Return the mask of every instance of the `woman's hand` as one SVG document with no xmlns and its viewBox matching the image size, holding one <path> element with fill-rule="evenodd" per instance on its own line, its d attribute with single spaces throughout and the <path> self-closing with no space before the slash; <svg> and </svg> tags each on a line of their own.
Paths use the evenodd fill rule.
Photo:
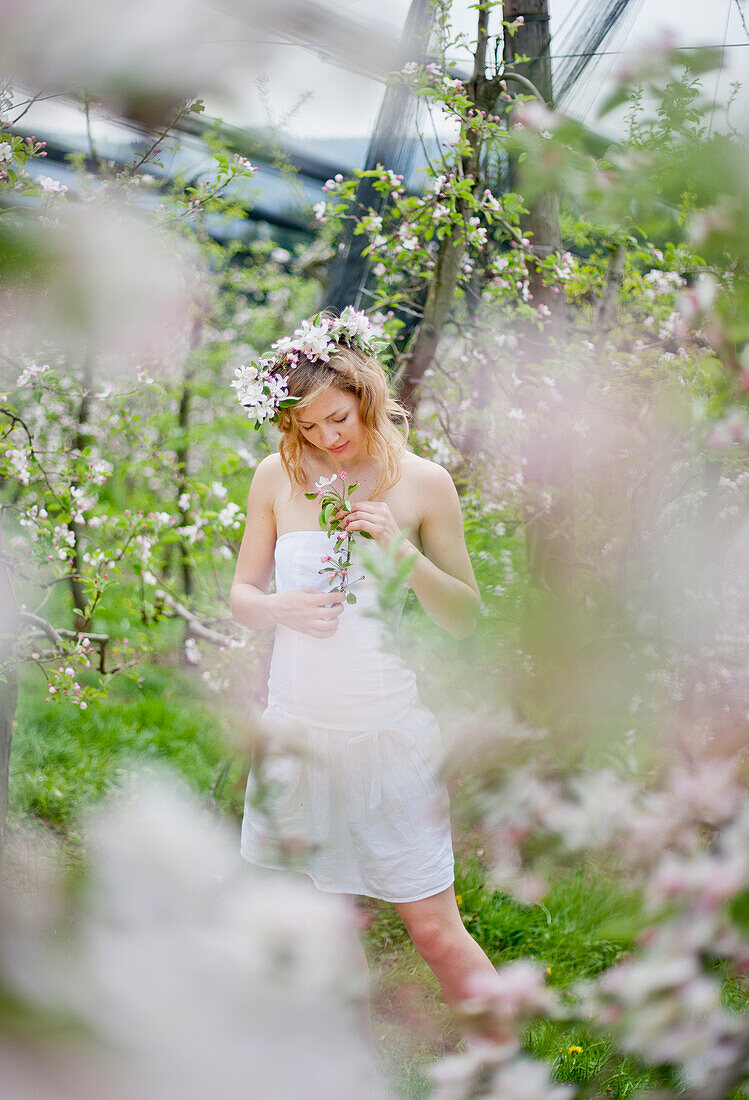
<svg viewBox="0 0 749 1100">
<path fill-rule="evenodd" d="M 276 622 L 289 628 L 317 637 L 328 637 L 334 634 L 337 629 L 339 617 L 343 610 L 344 592 L 326 592 L 310 587 L 275 593 L 270 598 L 275 602 L 274 615 Z"/>
<path fill-rule="evenodd" d="M 367 533 L 386 550 L 393 539 L 401 533 L 389 507 L 385 502 L 371 501 L 366 500 L 353 503 L 349 514 L 340 509 L 336 515 L 344 531 L 354 533 L 358 531 Z M 410 550 L 412 553 L 416 548 L 405 539 L 399 549 L 399 557 Z"/>
</svg>

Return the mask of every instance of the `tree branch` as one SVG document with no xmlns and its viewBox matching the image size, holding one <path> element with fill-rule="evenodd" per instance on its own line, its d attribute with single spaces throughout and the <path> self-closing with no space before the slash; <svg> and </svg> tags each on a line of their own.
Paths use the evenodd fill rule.
<svg viewBox="0 0 749 1100">
<path fill-rule="evenodd" d="M 199 620 L 197 616 L 163 589 L 157 589 L 155 594 L 157 598 L 161 599 L 171 607 L 179 617 L 183 618 L 189 625 L 191 633 L 215 645 L 235 647 L 242 644 L 238 639 L 222 634 L 207 627 Z"/>
</svg>

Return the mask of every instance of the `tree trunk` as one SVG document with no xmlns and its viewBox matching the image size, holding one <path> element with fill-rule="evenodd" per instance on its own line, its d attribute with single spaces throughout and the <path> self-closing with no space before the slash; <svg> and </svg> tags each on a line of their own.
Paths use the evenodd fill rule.
<svg viewBox="0 0 749 1100">
<path fill-rule="evenodd" d="M 412 347 L 401 374 L 399 388 L 399 398 L 413 415 L 418 404 L 419 395 L 418 388 L 423 375 L 433 361 L 452 302 L 465 249 L 463 242 L 454 243 L 446 236 L 440 244 L 422 318 L 417 330 Z"/>
<path fill-rule="evenodd" d="M 456 242 L 447 236 L 441 240 L 424 309 L 423 317 L 415 333 L 412 344 L 396 379 L 401 400 L 413 415 L 418 404 L 419 385 L 435 354 L 454 296 L 465 248 L 464 241 Z M 499 80 L 486 78 L 486 58 L 488 11 L 481 5 L 478 11 L 477 43 L 472 77 L 466 89 L 475 107 L 486 110 L 492 108 L 499 92 Z M 476 180 L 481 158 L 481 140 L 477 133 L 471 143 L 469 130 L 470 151 L 461 159 L 464 178 L 470 175 Z"/>
<path fill-rule="evenodd" d="M 80 547 L 81 525 L 71 520 L 71 528 L 74 534 L 72 565 L 70 583 L 74 610 L 74 630 L 84 630 L 88 628 L 88 620 L 86 616 L 87 602 L 85 588 L 80 579 L 81 566 Z M 72 446 L 74 451 L 82 452 L 85 447 L 91 440 L 91 436 L 85 429 L 90 407 L 90 397 L 94 382 L 94 362 L 92 354 L 88 352 L 85 359 L 81 401 L 78 412 L 78 420 Z"/>
<path fill-rule="evenodd" d="M 183 382 L 178 413 L 178 437 L 180 441 L 176 447 L 177 469 L 177 479 L 176 490 L 178 500 L 189 488 L 188 473 L 189 450 L 188 445 L 188 434 L 190 423 L 190 413 L 192 394 L 191 386 L 193 371 L 188 367 Z M 185 537 L 180 535 L 180 563 L 184 593 L 188 596 L 192 595 L 193 589 L 192 568 Z M 187 510 L 182 510 L 183 526 L 189 517 Z"/>
<path fill-rule="evenodd" d="M 177 434 L 178 442 L 175 448 L 175 454 L 177 471 L 176 484 L 177 502 L 189 488 L 189 434 L 192 399 L 192 381 L 197 371 L 188 357 L 183 376 L 177 418 Z M 189 597 L 193 592 L 193 572 L 188 549 L 184 536 L 180 536 L 179 549 L 179 565 L 182 575 L 182 585 L 184 593 Z M 193 322 L 190 339 L 190 352 L 194 351 L 200 342 L 203 320 L 200 316 L 196 316 Z M 171 570 L 173 544 L 164 549 L 162 559 L 162 571 L 165 578 Z M 180 509 L 182 525 L 186 524 L 189 518 L 189 510 Z"/>
<path fill-rule="evenodd" d="M 390 84 L 385 90 L 378 118 L 371 137 L 364 169 L 373 171 L 379 163 L 406 177 L 413 163 L 414 139 L 406 133 L 413 96 L 406 82 Z M 368 242 L 365 234 L 354 234 L 355 220 L 346 222 L 342 245 L 332 265 L 328 290 L 325 299 L 325 308 L 339 312 L 349 304 L 361 309 L 361 298 L 369 275 L 370 259 L 362 254 Z M 400 42 L 399 56 L 395 60 L 398 70 L 408 61 L 422 62 L 425 57 L 434 14 L 430 0 L 412 0 Z M 376 191 L 371 178 L 365 177 L 359 180 L 353 212 L 358 220 L 371 208 L 382 215 L 387 198 Z"/>
<path fill-rule="evenodd" d="M 615 308 L 618 291 L 621 286 L 626 255 L 626 250 L 623 244 L 619 244 L 613 252 L 610 258 L 607 270 L 604 287 L 600 298 L 596 306 L 596 326 L 598 330 L 599 340 L 603 339 L 605 330 L 611 322 Z"/>
<path fill-rule="evenodd" d="M 16 713 L 18 693 L 17 672 L 13 663 L 13 650 L 17 626 L 16 619 L 17 603 L 13 586 L 10 566 L 5 549 L 2 529 L 3 509 L 0 507 L 0 666 L 4 671 L 4 677 L 0 679 L 0 855 L 4 848 L 7 824 L 9 781 L 9 766 L 13 729 Z"/>
</svg>

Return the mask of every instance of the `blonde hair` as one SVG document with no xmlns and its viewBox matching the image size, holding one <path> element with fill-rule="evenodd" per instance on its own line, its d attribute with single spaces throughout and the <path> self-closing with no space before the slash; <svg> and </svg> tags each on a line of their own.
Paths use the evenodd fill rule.
<svg viewBox="0 0 749 1100">
<path fill-rule="evenodd" d="M 297 404 L 278 412 L 278 424 L 281 434 L 279 450 L 283 466 L 290 480 L 301 488 L 307 488 L 302 462 L 306 442 L 297 421 L 296 412 L 308 405 L 331 386 L 359 398 L 359 417 L 365 429 L 367 453 L 379 463 L 378 478 L 373 492 L 375 496 L 392 487 L 400 479 L 402 455 L 405 451 L 409 430 L 408 416 L 405 409 L 391 393 L 385 371 L 377 359 L 355 347 L 339 346 L 327 362 L 300 356 L 297 365 L 281 371 L 287 379 L 289 395 L 302 398 Z M 402 435 L 398 423 L 406 430 Z"/>
</svg>

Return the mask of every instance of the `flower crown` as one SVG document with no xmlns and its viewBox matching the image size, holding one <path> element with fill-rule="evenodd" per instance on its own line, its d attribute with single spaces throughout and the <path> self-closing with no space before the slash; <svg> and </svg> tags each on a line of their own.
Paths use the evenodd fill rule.
<svg viewBox="0 0 749 1100">
<path fill-rule="evenodd" d="M 288 394 L 288 371 L 298 365 L 299 357 L 327 362 L 339 346 L 355 347 L 375 357 L 388 343 L 382 329 L 375 325 L 364 313 L 348 305 L 337 319 L 318 313 L 311 321 L 305 320 L 292 336 L 279 339 L 272 345 L 275 355 L 254 361 L 235 369 L 236 379 L 230 383 L 236 389 L 238 402 L 247 410 L 248 419 L 255 421 L 255 427 L 277 420 L 278 411 L 296 404 L 301 398 Z"/>
</svg>

